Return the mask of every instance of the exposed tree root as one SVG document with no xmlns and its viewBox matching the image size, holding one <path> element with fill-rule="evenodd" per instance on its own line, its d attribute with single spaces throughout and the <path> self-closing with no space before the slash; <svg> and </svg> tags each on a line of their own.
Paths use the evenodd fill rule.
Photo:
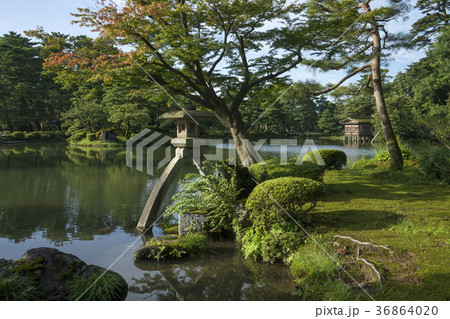
<svg viewBox="0 0 450 319">
<path fill-rule="evenodd" d="M 383 291 L 383 280 L 384 278 L 377 268 L 374 264 L 369 262 L 365 259 L 364 258 L 360 258 L 360 254 L 361 254 L 359 247 L 357 250 L 357 260 L 364 262 L 367 265 L 375 272 L 378 278 L 379 283 L 381 292 Z"/>
<path fill-rule="evenodd" d="M 391 254 L 392 253 L 394 252 L 389 248 L 387 246 L 374 244 L 369 242 L 362 242 L 353 238 L 348 236 L 335 235 L 332 237 L 337 238 L 346 239 L 351 241 L 355 243 L 355 244 L 369 246 L 381 248 L 388 250 Z"/>
</svg>

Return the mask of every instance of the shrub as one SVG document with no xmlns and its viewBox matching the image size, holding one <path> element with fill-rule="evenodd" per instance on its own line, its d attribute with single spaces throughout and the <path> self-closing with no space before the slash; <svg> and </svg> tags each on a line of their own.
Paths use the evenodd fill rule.
<svg viewBox="0 0 450 319">
<path fill-rule="evenodd" d="M 36 139 L 36 137 L 34 133 L 30 133 L 25 135 L 25 139 L 31 141 Z"/>
<path fill-rule="evenodd" d="M 450 184 L 450 149 L 440 149 L 425 155 L 421 158 L 419 163 L 421 171 L 427 176 L 432 179 L 443 182 L 443 183 Z"/>
<path fill-rule="evenodd" d="M 318 164 L 316 156 L 317 158 L 319 154 L 322 158 L 326 169 L 341 169 L 347 162 L 347 157 L 345 152 L 339 150 L 329 149 L 320 150 L 307 153 L 303 158 L 303 161 L 313 162 L 312 163 Z"/>
<path fill-rule="evenodd" d="M 69 300 L 96 301 L 119 301 L 124 300 L 123 291 L 128 288 L 126 282 L 118 275 L 108 271 L 104 274 L 103 271 L 97 271 L 86 278 L 78 276 L 73 278 L 68 284 L 69 288 Z"/>
<path fill-rule="evenodd" d="M 322 183 L 305 178 L 289 177 L 283 177 L 275 179 L 268 180 L 258 185 L 252 192 L 247 200 L 245 207 L 251 211 L 250 218 L 253 222 L 253 226 L 257 229 L 264 231 L 270 230 L 276 224 L 293 223 L 291 217 L 298 221 L 305 221 L 306 212 L 314 208 L 317 202 L 324 195 L 324 188 Z"/>
<path fill-rule="evenodd" d="M 24 133 L 19 131 L 16 131 L 12 133 L 12 135 L 15 139 L 19 140 L 23 140 L 25 139 L 25 135 Z"/>
<path fill-rule="evenodd" d="M 9 135 L 12 133 L 9 131 L 3 131 L 3 134 L 5 135 Z"/>
<path fill-rule="evenodd" d="M 87 134 L 83 132 L 79 132 L 79 133 L 74 134 L 68 138 L 68 141 L 73 142 L 77 142 L 83 139 L 86 135 Z"/>
<path fill-rule="evenodd" d="M 34 132 L 30 133 L 30 134 L 34 135 L 35 139 L 41 139 L 41 134 L 38 132 Z"/>
<path fill-rule="evenodd" d="M 287 165 L 281 165 L 277 159 L 273 159 L 266 161 L 266 166 L 258 163 L 253 165 L 249 168 L 249 171 L 258 182 L 260 183 L 267 180 L 282 177 L 297 177 L 308 178 L 313 180 L 320 181 L 323 179 L 324 171 L 324 167 L 310 162 L 304 162 L 300 165 L 296 165 L 296 158 L 291 158 L 293 159 L 289 159 Z"/>
<path fill-rule="evenodd" d="M 285 263 L 288 257 L 298 249 L 302 245 L 305 243 L 305 239 L 304 235 L 298 232 L 285 232 L 279 229 L 274 229 L 264 237 L 261 246 L 261 256 L 263 260 L 268 262 L 275 263 Z"/>
<path fill-rule="evenodd" d="M 383 151 L 376 154 L 373 159 L 375 161 L 390 161 L 390 153 L 387 151 Z M 404 160 L 408 159 L 412 159 L 413 157 L 410 150 L 408 149 L 401 149 L 402 157 Z"/>
<path fill-rule="evenodd" d="M 37 300 L 41 299 L 41 294 L 31 280 L 26 277 L 16 274 L 9 276 L 0 276 L 0 300 L 5 301 L 28 301 Z"/>
<path fill-rule="evenodd" d="M 96 134 L 94 133 L 88 133 L 86 136 L 86 137 L 88 141 L 92 141 L 96 140 Z"/>
<path fill-rule="evenodd" d="M 51 136 L 48 134 L 42 134 L 41 137 L 42 140 L 50 140 Z"/>
</svg>

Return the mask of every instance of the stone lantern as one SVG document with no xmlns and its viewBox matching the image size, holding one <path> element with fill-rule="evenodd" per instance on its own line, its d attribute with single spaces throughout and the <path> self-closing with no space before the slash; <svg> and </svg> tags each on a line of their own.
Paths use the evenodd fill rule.
<svg viewBox="0 0 450 319">
<path fill-rule="evenodd" d="M 213 118 L 213 116 L 210 112 L 190 109 L 186 109 L 185 111 L 175 111 L 167 112 L 161 115 L 159 119 L 166 120 L 176 120 L 176 137 L 171 140 L 172 145 L 179 148 L 191 148 L 193 139 L 199 137 L 200 133 L 200 128 L 198 124 L 202 119 L 209 118 Z"/>
<path fill-rule="evenodd" d="M 167 112 L 161 115 L 159 119 L 166 120 L 175 120 L 177 129 L 176 133 L 176 137 L 171 139 L 171 144 L 176 148 L 175 155 L 160 176 L 151 193 L 141 214 L 137 227 L 141 231 L 152 226 L 157 219 L 160 206 L 165 195 L 181 166 L 188 160 L 192 159 L 193 163 L 202 175 L 201 165 L 193 157 L 193 140 L 199 137 L 200 132 L 200 128 L 198 124 L 202 119 L 214 117 L 210 112 L 197 110 L 190 108 L 184 110 Z"/>
</svg>

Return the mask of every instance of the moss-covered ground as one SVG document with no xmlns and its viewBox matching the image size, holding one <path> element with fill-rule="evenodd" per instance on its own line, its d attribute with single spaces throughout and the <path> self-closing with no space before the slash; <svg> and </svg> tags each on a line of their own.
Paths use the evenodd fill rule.
<svg viewBox="0 0 450 319">
<path fill-rule="evenodd" d="M 394 252 L 390 254 L 366 254 L 365 258 L 376 265 L 385 278 L 383 293 L 379 292 L 373 297 L 377 300 L 450 300 L 450 281 L 449 258 L 450 230 L 449 226 L 450 208 L 450 189 L 427 180 L 412 168 L 397 172 L 379 169 L 377 170 L 335 170 L 326 172 L 324 181 L 327 185 L 327 200 L 318 204 L 315 211 L 311 213 L 311 231 L 323 238 L 330 238 L 334 235 L 350 236 L 358 240 L 387 246 Z"/>
</svg>

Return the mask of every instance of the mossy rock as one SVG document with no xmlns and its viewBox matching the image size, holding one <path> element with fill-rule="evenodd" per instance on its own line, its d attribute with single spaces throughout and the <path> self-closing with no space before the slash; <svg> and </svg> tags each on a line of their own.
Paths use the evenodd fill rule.
<svg viewBox="0 0 450 319">
<path fill-rule="evenodd" d="M 178 238 L 159 237 L 148 240 L 144 247 L 138 250 L 134 255 L 135 260 L 158 260 L 177 259 L 196 254 L 201 251 L 204 250 L 209 239 L 205 234 L 199 233 L 190 233 Z"/>
<path fill-rule="evenodd" d="M 168 227 L 163 229 L 163 232 L 166 234 L 178 234 L 178 225 L 176 225 L 174 226 Z"/>
</svg>

